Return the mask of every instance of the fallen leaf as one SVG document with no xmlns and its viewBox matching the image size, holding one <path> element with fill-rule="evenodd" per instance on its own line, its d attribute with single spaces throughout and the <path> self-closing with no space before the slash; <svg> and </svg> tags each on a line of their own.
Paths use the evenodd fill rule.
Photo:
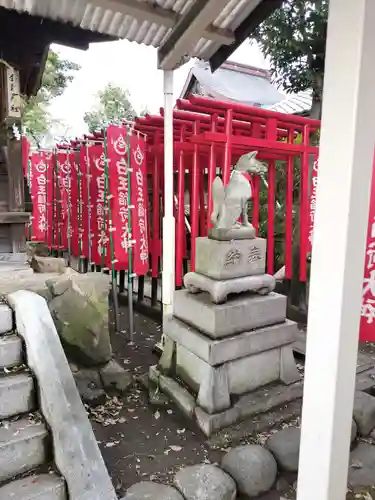
<svg viewBox="0 0 375 500">
<path fill-rule="evenodd" d="M 157 421 L 160 417 L 160 412 L 157 410 L 154 414 L 154 417 Z"/>
<path fill-rule="evenodd" d="M 182 450 L 182 447 L 180 446 L 174 445 L 170 445 L 170 449 L 173 451 L 178 452 Z"/>
</svg>

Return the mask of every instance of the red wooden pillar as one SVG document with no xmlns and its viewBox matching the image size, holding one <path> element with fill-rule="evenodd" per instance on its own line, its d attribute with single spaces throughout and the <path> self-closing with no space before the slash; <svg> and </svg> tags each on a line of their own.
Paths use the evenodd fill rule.
<svg viewBox="0 0 375 500">
<path fill-rule="evenodd" d="M 211 216 L 213 208 L 212 191 L 212 185 L 216 176 L 216 162 L 217 158 L 216 153 L 216 147 L 213 141 L 210 146 L 208 168 L 208 201 L 207 224 L 207 229 L 210 229 L 212 227 Z M 212 116 L 211 123 L 211 132 L 216 132 L 217 128 L 218 117 L 216 114 Z"/>
<path fill-rule="evenodd" d="M 199 233 L 199 216 L 198 212 L 199 202 L 199 153 L 198 144 L 194 143 L 193 157 L 192 168 L 192 182 L 190 214 L 191 218 L 191 270 L 194 271 L 195 267 L 195 241 Z M 197 121 L 195 121 L 193 127 L 193 135 L 198 135 L 200 128 L 200 123 Z"/>
<path fill-rule="evenodd" d="M 260 212 L 260 202 L 259 198 L 260 188 L 260 179 L 258 175 L 253 175 L 253 184 L 254 192 L 252 195 L 252 224 L 256 230 L 256 234 L 259 235 L 259 226 L 260 222 L 259 218 Z M 260 123 L 252 123 L 252 136 L 255 138 L 261 138 L 261 130 Z"/>
<path fill-rule="evenodd" d="M 293 170 L 294 164 L 294 156 L 289 155 L 286 167 L 286 196 L 285 219 L 285 279 L 292 279 L 293 251 L 293 188 L 294 174 Z M 288 141 L 291 145 L 294 141 L 294 129 L 290 129 L 288 137 Z"/>
<path fill-rule="evenodd" d="M 301 194 L 300 203 L 300 281 L 306 281 L 307 277 L 307 252 L 308 230 L 308 195 L 309 187 L 308 183 L 309 169 L 309 155 L 307 148 L 310 142 L 310 125 L 305 125 L 303 131 L 303 144 L 307 149 L 302 153 L 301 176 L 301 185 L 300 189 Z"/>
<path fill-rule="evenodd" d="M 182 146 L 185 138 L 185 128 L 181 127 L 180 137 L 181 147 L 178 156 L 178 171 L 177 194 L 177 215 L 176 238 L 176 257 L 175 280 L 175 286 L 182 286 L 183 270 L 183 264 L 184 242 L 185 233 L 184 229 L 185 225 L 184 202 L 185 180 L 185 160 L 184 156 L 185 154 Z"/>
<path fill-rule="evenodd" d="M 275 242 L 275 161 L 269 161 L 268 172 L 268 211 L 267 248 L 267 273 L 273 275 L 274 273 L 274 264 Z M 277 124 L 276 119 L 267 119 L 266 130 L 267 140 L 272 142 L 277 140 Z"/>
<path fill-rule="evenodd" d="M 225 186 L 229 181 L 231 168 L 232 156 L 232 131 L 233 111 L 232 109 L 228 109 L 225 114 L 225 129 L 226 141 L 224 151 L 223 176 L 223 182 Z"/>
</svg>

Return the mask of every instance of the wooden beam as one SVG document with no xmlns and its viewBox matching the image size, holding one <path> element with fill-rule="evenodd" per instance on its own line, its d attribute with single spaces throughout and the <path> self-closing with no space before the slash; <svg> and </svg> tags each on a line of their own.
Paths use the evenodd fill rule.
<svg viewBox="0 0 375 500">
<path fill-rule="evenodd" d="M 212 22 L 220 11 L 227 5 L 228 0 L 200 0 L 199 2 L 195 2 L 183 17 L 179 21 L 173 29 L 167 38 L 159 48 L 158 53 L 158 61 L 160 69 L 167 70 L 177 69 L 184 57 L 189 56 L 192 49 L 203 36 L 205 30 Z"/>
<path fill-rule="evenodd" d="M 136 0 L 90 0 L 91 5 L 133 17 L 139 22 L 145 21 L 163 26 L 170 29 L 174 29 L 183 16 L 170 9 L 164 9 L 158 6 L 144 2 L 140 2 Z M 229 45 L 235 41 L 234 34 L 228 30 L 220 29 L 210 24 L 203 29 L 202 37 L 215 42 L 225 45 Z"/>
</svg>

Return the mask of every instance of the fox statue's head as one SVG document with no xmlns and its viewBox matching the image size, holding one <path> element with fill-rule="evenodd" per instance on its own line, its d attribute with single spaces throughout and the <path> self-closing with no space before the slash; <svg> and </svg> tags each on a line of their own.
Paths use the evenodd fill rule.
<svg viewBox="0 0 375 500">
<path fill-rule="evenodd" d="M 259 174 L 266 173 L 268 169 L 267 170 L 267 165 L 259 161 L 256 157 L 259 151 L 252 151 L 241 156 L 234 168 L 236 170 L 242 172 L 246 172 L 255 174 Z"/>
</svg>

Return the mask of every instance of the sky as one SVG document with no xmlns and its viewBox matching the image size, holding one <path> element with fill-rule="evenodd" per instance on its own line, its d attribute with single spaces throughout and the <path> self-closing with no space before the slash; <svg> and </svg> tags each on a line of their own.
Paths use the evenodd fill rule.
<svg viewBox="0 0 375 500">
<path fill-rule="evenodd" d="M 129 90 L 133 107 L 139 112 L 146 107 L 150 112 L 157 113 L 163 104 L 163 72 L 157 69 L 157 52 L 154 48 L 125 41 L 92 44 L 87 51 L 83 51 L 57 45 L 51 47 L 60 53 L 62 57 L 69 59 L 79 64 L 81 68 L 72 82 L 61 97 L 55 99 L 51 106 L 51 112 L 54 119 L 70 125 L 63 126 L 64 133 L 59 126 L 55 133 L 63 133 L 69 136 L 81 135 L 87 131 L 83 118 L 84 112 L 89 110 L 95 102 L 95 94 L 104 87 L 107 83 L 112 82 Z M 267 64 L 260 51 L 256 45 L 246 40 L 229 59 L 234 61 L 262 68 L 267 68 Z M 191 61 L 174 72 L 174 80 L 175 98 L 178 98 L 190 69 L 195 61 Z"/>
</svg>

